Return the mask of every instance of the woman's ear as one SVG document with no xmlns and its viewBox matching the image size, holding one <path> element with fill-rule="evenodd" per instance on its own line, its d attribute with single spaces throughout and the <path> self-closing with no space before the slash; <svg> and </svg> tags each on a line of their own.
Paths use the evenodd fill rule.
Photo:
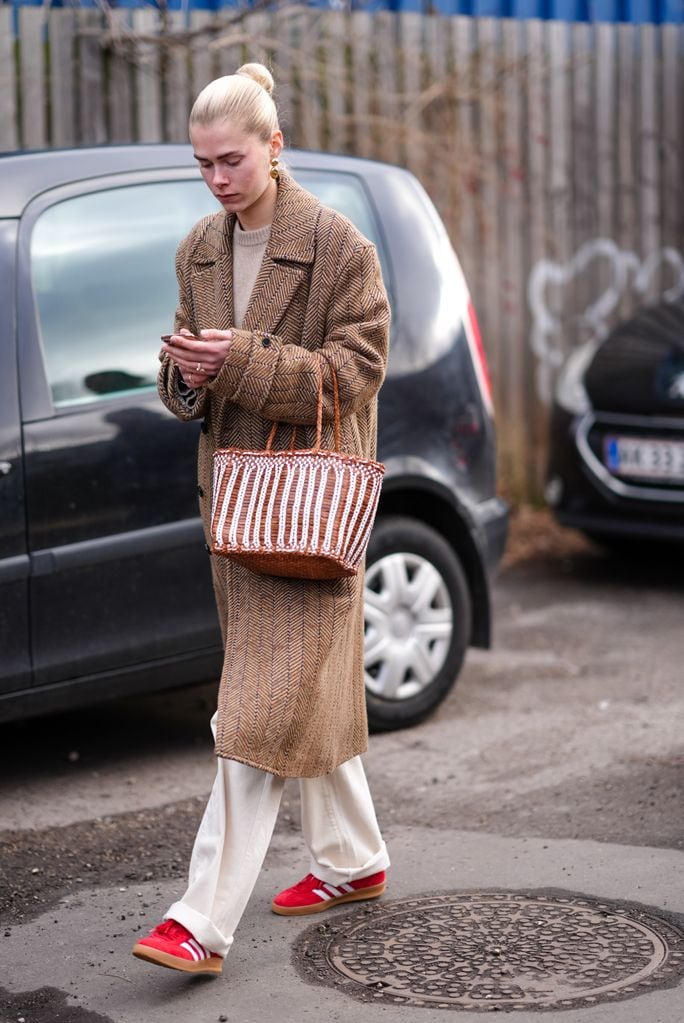
<svg viewBox="0 0 684 1023">
<path fill-rule="evenodd" d="M 282 132 L 279 130 L 274 132 L 270 142 L 270 156 L 277 159 L 280 155 L 284 147 L 284 138 Z"/>
</svg>

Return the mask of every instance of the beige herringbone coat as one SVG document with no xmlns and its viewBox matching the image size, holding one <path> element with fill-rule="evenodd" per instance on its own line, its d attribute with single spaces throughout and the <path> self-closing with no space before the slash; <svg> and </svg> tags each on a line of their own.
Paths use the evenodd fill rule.
<svg viewBox="0 0 684 1023">
<path fill-rule="evenodd" d="M 389 309 L 375 249 L 347 219 L 327 208 L 283 173 L 280 183 L 270 239 L 241 329 L 236 330 L 227 360 L 214 382 L 194 394 L 182 396 L 177 372 L 168 357 L 163 358 L 158 387 L 164 404 L 182 420 L 204 418 L 198 461 L 201 511 L 208 540 L 211 491 L 211 454 L 216 447 L 264 448 L 271 421 L 300 425 L 298 447 L 313 445 L 317 397 L 317 366 L 329 359 L 338 373 L 342 417 L 342 451 L 374 458 L 376 441 L 376 395 L 384 376 L 388 347 Z M 310 777 L 324 774 L 367 748 L 363 658 L 363 578 L 359 577 L 323 582 L 285 579 L 257 574 L 215 555 L 211 567 L 226 652 L 219 693 L 216 753 L 283 776 Z M 235 217 L 221 212 L 201 220 L 179 246 L 176 263 L 180 299 L 175 329 L 233 329 L 231 234 Z M 326 373 L 323 447 L 333 447 L 331 384 Z M 276 446 L 287 446 L 291 430 L 285 425 L 278 431 Z"/>
</svg>

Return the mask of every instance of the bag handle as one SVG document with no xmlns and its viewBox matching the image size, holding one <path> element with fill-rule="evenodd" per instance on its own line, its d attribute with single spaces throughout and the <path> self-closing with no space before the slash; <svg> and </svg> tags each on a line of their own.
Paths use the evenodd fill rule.
<svg viewBox="0 0 684 1023">
<path fill-rule="evenodd" d="M 339 389 L 336 371 L 330 361 L 326 359 L 331 375 L 333 390 L 335 451 L 339 453 L 340 447 L 340 414 Z M 316 431 L 316 441 L 312 451 L 320 451 L 322 440 L 322 429 L 324 394 L 324 386 L 323 367 L 319 364 L 318 371 L 318 385 Z M 272 426 L 266 444 L 266 451 L 271 451 L 279 424 L 276 420 Z M 293 426 L 289 450 L 294 452 L 296 442 L 297 426 Z"/>
</svg>

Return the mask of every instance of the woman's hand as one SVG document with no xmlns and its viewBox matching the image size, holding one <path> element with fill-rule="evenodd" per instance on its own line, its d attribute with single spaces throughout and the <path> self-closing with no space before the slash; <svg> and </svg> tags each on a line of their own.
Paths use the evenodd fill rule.
<svg viewBox="0 0 684 1023">
<path fill-rule="evenodd" d="M 198 338 L 185 328 L 181 328 L 180 332 L 171 336 L 170 340 L 162 346 L 162 352 L 170 357 L 179 370 L 184 381 L 188 387 L 195 388 L 204 386 L 218 375 L 226 359 L 233 336 L 232 331 L 202 330 Z"/>
</svg>

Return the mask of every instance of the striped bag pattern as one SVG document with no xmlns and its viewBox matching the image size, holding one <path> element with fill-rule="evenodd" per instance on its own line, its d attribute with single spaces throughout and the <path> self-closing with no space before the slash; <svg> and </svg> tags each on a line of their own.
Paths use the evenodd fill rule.
<svg viewBox="0 0 684 1023">
<path fill-rule="evenodd" d="M 274 423 L 265 451 L 250 451 L 230 448 L 214 451 L 211 519 L 212 553 L 229 557 L 255 571 L 278 576 L 313 579 L 330 579 L 355 575 L 364 557 L 378 504 L 384 469 L 382 463 L 339 453 L 339 398 L 336 375 L 330 366 L 333 383 L 335 418 L 335 451 L 321 450 L 323 391 L 322 370 L 319 381 L 316 446 L 306 450 L 294 450 L 294 432 L 291 449 L 284 451 L 273 451 L 271 446 L 277 427 Z"/>
</svg>

